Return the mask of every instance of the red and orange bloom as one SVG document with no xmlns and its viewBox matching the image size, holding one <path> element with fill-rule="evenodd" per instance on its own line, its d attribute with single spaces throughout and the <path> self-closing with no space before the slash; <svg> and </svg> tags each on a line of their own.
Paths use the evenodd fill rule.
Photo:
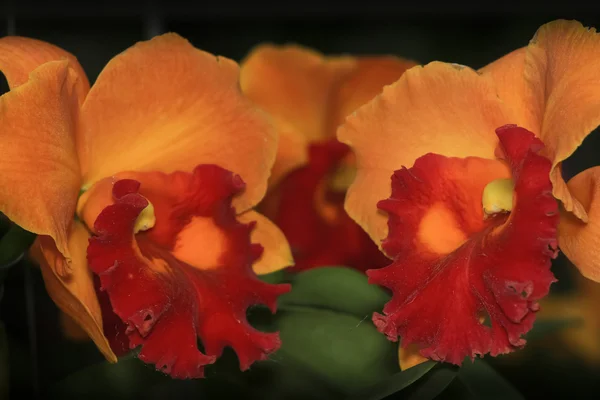
<svg viewBox="0 0 600 400">
<path fill-rule="evenodd" d="M 269 192 L 261 206 L 264 213 L 281 228 L 291 245 L 295 261 L 295 271 L 326 265 L 344 265 L 363 270 L 385 265 L 389 262 L 360 228 L 342 209 L 346 191 L 355 171 L 355 162 L 351 150 L 335 138 L 336 129 L 346 116 L 381 92 L 383 87 L 396 81 L 406 69 L 413 66 L 414 62 L 386 56 L 353 58 L 348 56 L 326 57 L 314 51 L 296 46 L 282 46 L 262 45 L 252 51 L 241 66 L 241 84 L 243 92 L 259 106 L 270 114 L 281 135 L 277 156 L 269 184 Z"/>
<path fill-rule="evenodd" d="M 47 289 L 54 301 L 84 329 L 110 361 L 117 360 L 103 332 L 101 307 L 95 294 L 92 270 L 99 278 L 102 289 L 108 294 L 113 310 L 125 324 L 130 347 L 142 346 L 138 357 L 175 377 L 202 377 L 204 366 L 215 361 L 226 345 L 236 350 L 242 370 L 279 347 L 278 333 L 261 333 L 247 324 L 246 311 L 249 306 L 262 303 L 274 310 L 277 297 L 290 289 L 287 285 L 267 285 L 255 276 L 291 265 L 291 252 L 281 232 L 269 220 L 251 209 L 264 195 L 277 148 L 277 134 L 263 112 L 257 109 L 239 90 L 239 67 L 235 62 L 203 52 L 175 34 L 167 34 L 133 46 L 110 61 L 92 87 L 74 56 L 50 44 L 26 38 L 8 37 L 0 40 L 0 65 L 12 90 L 1 97 L 0 147 L 0 210 L 17 224 L 39 235 L 33 250 L 40 259 Z M 203 343 L 204 353 L 198 349 L 198 338 Z"/>
<path fill-rule="evenodd" d="M 560 175 L 561 164 L 600 122 L 600 36 L 575 21 L 558 21 L 542 26 L 528 46 L 515 51 L 479 71 L 458 65 L 435 62 L 408 70 L 397 82 L 385 89 L 381 95 L 356 111 L 338 131 L 339 140 L 354 148 L 358 171 L 346 198 L 345 208 L 394 261 L 387 267 L 367 272 L 370 282 L 391 288 L 394 298 L 373 318 L 378 329 L 395 341 L 400 335 L 402 347 L 417 347 L 423 357 L 459 364 L 466 358 L 489 353 L 495 355 L 510 352 L 525 345 L 522 335 L 531 329 L 540 298 L 546 295 L 554 279 L 549 266 L 559 246 L 587 277 L 600 280 L 600 235 L 599 166 L 582 172 L 566 184 Z"/>
</svg>

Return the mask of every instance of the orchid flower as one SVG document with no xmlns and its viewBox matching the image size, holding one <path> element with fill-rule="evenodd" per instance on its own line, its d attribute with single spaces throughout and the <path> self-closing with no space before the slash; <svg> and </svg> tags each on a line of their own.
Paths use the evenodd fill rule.
<svg viewBox="0 0 600 400">
<path fill-rule="evenodd" d="M 526 344 L 522 336 L 532 328 L 540 299 L 547 295 L 554 278 L 549 266 L 559 247 L 587 278 L 600 281 L 600 166 L 585 170 L 566 183 L 561 176 L 561 164 L 600 123 L 600 35 L 574 21 L 556 21 L 542 26 L 527 47 L 516 50 L 478 71 L 460 65 L 436 62 L 410 69 L 394 84 L 385 88 L 382 94 L 357 110 L 338 130 L 338 138 L 355 151 L 358 171 L 346 197 L 345 208 L 393 261 L 385 268 L 368 271 L 369 281 L 389 288 L 394 295 L 374 321 L 379 330 L 395 341 L 400 337 L 402 348 L 416 347 L 422 357 L 458 364 L 466 357 L 489 354 L 493 356 L 514 351 Z"/>
<path fill-rule="evenodd" d="M 241 64 L 241 84 L 243 92 L 260 107 L 271 115 L 281 134 L 281 138 L 267 196 L 261 205 L 261 210 L 281 228 L 291 245 L 295 261 L 294 271 L 329 265 L 343 265 L 362 270 L 385 265 L 388 261 L 356 223 L 349 218 L 343 209 L 344 195 L 355 171 L 353 155 L 346 146 L 335 139 L 336 127 L 359 106 L 376 96 L 384 86 L 397 80 L 405 70 L 416 63 L 390 56 L 364 57 L 337 56 L 327 57 L 311 49 L 290 45 L 285 46 L 261 45 L 254 49 Z"/>
<path fill-rule="evenodd" d="M 264 303 L 274 311 L 277 297 L 290 289 L 288 285 L 264 284 L 255 274 L 271 272 L 292 264 L 291 254 L 283 234 L 266 218 L 252 209 L 264 195 L 277 148 L 278 136 L 267 116 L 242 95 L 239 86 L 239 67 L 234 61 L 201 51 L 176 34 L 166 34 L 133 46 L 109 61 L 92 87 L 74 56 L 56 46 L 33 39 L 14 37 L 0 38 L 0 64 L 11 90 L 0 98 L 0 210 L 21 227 L 39 235 L 32 252 L 39 260 L 47 289 L 54 302 L 83 328 L 110 362 L 117 360 L 103 332 L 101 309 L 94 289 L 93 274 L 97 275 L 114 311 L 126 325 L 130 348 L 140 347 L 139 358 L 176 378 L 202 377 L 205 365 L 213 363 L 227 345 L 236 350 L 242 370 L 279 348 L 279 334 L 256 331 L 246 320 L 247 307 Z M 198 349 L 198 338 L 205 351 Z"/>
</svg>

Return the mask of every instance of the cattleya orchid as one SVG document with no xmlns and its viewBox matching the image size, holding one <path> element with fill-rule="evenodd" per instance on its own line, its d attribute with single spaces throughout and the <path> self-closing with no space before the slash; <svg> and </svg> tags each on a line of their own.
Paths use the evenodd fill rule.
<svg viewBox="0 0 600 400">
<path fill-rule="evenodd" d="M 252 51 L 241 65 L 241 86 L 244 93 L 259 106 L 271 115 L 281 137 L 267 195 L 260 209 L 282 229 L 292 248 L 295 264 L 292 270 L 298 271 L 325 265 L 343 265 L 362 270 L 386 265 L 389 261 L 355 222 L 347 216 L 343 208 L 345 193 L 355 171 L 354 157 L 348 146 L 336 140 L 335 134 L 338 126 L 354 110 L 380 93 L 383 87 L 396 81 L 406 69 L 413 66 L 414 62 L 388 56 L 354 58 L 349 56 L 326 57 L 316 51 L 296 46 L 261 45 Z"/>
<path fill-rule="evenodd" d="M 269 285 L 259 280 L 255 273 L 267 273 L 292 264 L 291 253 L 282 233 L 269 220 L 251 209 L 264 195 L 277 147 L 277 134 L 265 115 L 243 96 L 239 88 L 239 66 L 233 61 L 198 50 L 177 34 L 167 34 L 137 44 L 110 60 L 92 87 L 74 56 L 48 43 L 22 37 L 7 37 L 0 40 L 0 66 L 12 90 L 1 97 L 0 147 L 0 210 L 18 225 L 39 235 L 32 252 L 39 259 L 47 290 L 57 305 L 83 328 L 110 361 L 117 361 L 103 330 L 101 307 L 94 289 L 92 270 L 99 278 L 101 289 L 108 294 L 113 310 L 127 326 L 126 334 L 131 348 L 141 346 L 139 358 L 176 378 L 203 377 L 204 366 L 214 362 L 226 345 L 236 350 L 242 370 L 279 348 L 279 334 L 258 332 L 246 320 L 247 307 L 263 303 L 274 311 L 277 297 L 290 289 L 288 285 Z M 205 351 L 198 350 L 198 338 Z"/>
<path fill-rule="evenodd" d="M 352 147 L 357 157 L 357 176 L 348 191 L 345 206 L 347 211 L 394 262 L 384 268 L 367 272 L 370 282 L 387 287 L 394 293 L 391 301 L 373 319 L 377 328 L 392 340 L 400 338 L 403 349 L 417 349 L 422 357 L 459 364 L 467 357 L 488 354 L 495 355 L 511 352 L 525 345 L 522 335 L 531 330 L 540 299 L 547 295 L 554 278 L 549 266 L 559 247 L 587 278 L 600 281 L 600 179 L 600 166 L 585 170 L 566 183 L 561 176 L 561 164 L 600 123 L 600 36 L 575 21 L 556 21 L 542 26 L 527 47 L 514 51 L 478 71 L 460 65 L 436 62 L 410 69 L 379 96 L 354 112 L 338 130 L 338 139 Z"/>
</svg>

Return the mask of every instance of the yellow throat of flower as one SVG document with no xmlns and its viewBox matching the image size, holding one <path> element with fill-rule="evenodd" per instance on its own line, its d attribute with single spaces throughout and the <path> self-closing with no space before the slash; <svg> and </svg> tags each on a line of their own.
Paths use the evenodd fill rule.
<svg viewBox="0 0 600 400">
<path fill-rule="evenodd" d="M 135 222 L 134 229 L 134 235 L 141 231 L 145 231 L 151 228 L 155 225 L 156 221 L 156 216 L 155 216 L 153 204 L 148 200 L 148 205 L 144 208 L 137 218 Z"/>
<path fill-rule="evenodd" d="M 482 204 L 485 215 L 487 216 L 503 212 L 511 212 L 513 205 L 514 187 L 514 183 L 512 179 L 509 178 L 505 179 L 497 179 L 487 184 L 483 191 L 482 200 Z"/>
<path fill-rule="evenodd" d="M 329 184 L 330 189 L 341 192 L 346 192 L 349 187 L 355 179 L 357 170 L 355 164 L 348 162 L 342 162 L 335 172 L 331 177 Z"/>
</svg>

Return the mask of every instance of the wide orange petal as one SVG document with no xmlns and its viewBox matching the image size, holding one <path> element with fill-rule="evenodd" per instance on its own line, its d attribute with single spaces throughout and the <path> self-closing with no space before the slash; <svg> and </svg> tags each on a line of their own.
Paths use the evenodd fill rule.
<svg viewBox="0 0 600 400">
<path fill-rule="evenodd" d="M 405 71 L 418 64 L 416 62 L 391 56 L 372 57 L 360 57 L 356 59 L 355 67 L 349 75 L 339 83 L 336 91 L 334 92 L 332 100 L 332 115 L 330 119 L 330 131 L 335 132 L 338 126 L 344 122 L 345 118 L 362 105 L 369 101 L 382 92 L 384 86 L 389 85 L 398 80 Z"/>
<path fill-rule="evenodd" d="M 423 67 L 414 67 L 405 72 L 398 81 L 384 89 L 382 94 L 354 112 L 338 130 L 338 139 L 351 146 L 356 153 L 358 171 L 356 179 L 349 189 L 346 199 L 345 207 L 351 217 L 360 224 L 376 243 L 380 244 L 382 239 L 387 236 L 387 226 L 385 214 L 379 211 L 376 206 L 377 201 L 387 198 L 391 195 L 390 179 L 393 172 L 403 166 L 411 167 L 417 158 L 427 153 L 435 153 L 447 156 L 494 158 L 494 150 L 498 142 L 494 129 L 511 122 L 511 118 L 490 82 L 471 69 L 450 64 L 435 62 Z"/>
<path fill-rule="evenodd" d="M 291 250 L 286 238 L 282 232 L 274 223 L 264 216 L 256 211 L 250 210 L 236 217 L 241 223 L 246 224 L 255 221 L 257 225 L 251 233 L 251 242 L 259 244 L 264 248 L 262 255 L 253 265 L 254 272 L 259 275 L 267 274 L 294 265 L 294 261 L 292 255 Z"/>
<path fill-rule="evenodd" d="M 571 213 L 562 212 L 559 227 L 559 247 L 565 254 L 577 267 L 584 276 L 600 283 L 600 167 L 593 167 L 578 174 L 568 182 L 568 190 L 583 207 L 589 218 L 587 223 L 583 222 Z"/>
<path fill-rule="evenodd" d="M 542 26 L 531 41 L 527 51 L 525 75 L 529 82 L 532 95 L 530 101 L 531 106 L 541 125 L 540 137 L 545 145 L 544 153 L 554 162 L 551 177 L 555 197 L 562 201 L 565 209 L 572 212 L 580 219 L 586 220 L 585 208 L 572 196 L 556 166 L 572 154 L 588 134 L 600 124 L 600 80 L 597 75 L 600 70 L 600 37 L 593 28 L 585 28 L 579 22 L 559 20 Z"/>
<path fill-rule="evenodd" d="M 540 121 L 532 110 L 529 95 L 529 86 L 524 77 L 525 67 L 526 47 L 515 50 L 479 70 L 479 73 L 484 77 L 490 79 L 490 83 L 495 86 L 497 94 L 505 104 L 511 115 L 513 123 L 525 128 L 539 135 L 541 130 Z"/>
<path fill-rule="evenodd" d="M 89 234 L 86 228 L 80 222 L 74 222 L 70 231 L 68 244 L 71 256 L 71 262 L 68 266 L 66 261 L 49 237 L 41 236 L 37 238 L 32 251 L 33 257 L 39 262 L 47 291 L 52 299 L 62 311 L 72 318 L 89 336 L 95 343 L 106 358 L 111 362 L 116 362 L 117 359 L 103 333 L 100 306 L 95 292 L 92 273 L 87 264 L 87 250 Z"/>
<path fill-rule="evenodd" d="M 75 147 L 75 121 L 77 106 L 75 90 L 77 78 L 68 65 L 68 60 L 46 62 L 31 73 L 29 80 L 0 97 L 0 210 L 18 225 L 31 232 L 52 237 L 61 253 L 69 258 L 67 233 L 73 217 L 80 184 L 80 172 Z"/>
<path fill-rule="evenodd" d="M 89 90 L 90 85 L 86 75 L 75 56 L 68 52 L 54 45 L 38 40 L 30 38 L 12 36 L 8 36 L 0 39 L 0 69 L 5 76 L 10 88 L 12 89 L 25 83 L 29 80 L 29 74 L 34 70 L 46 62 L 67 59 L 76 76 L 75 88 L 80 102 L 83 102 L 85 96 Z"/>
<path fill-rule="evenodd" d="M 326 57 L 315 51 L 294 45 L 284 46 L 263 45 L 254 49 L 242 63 L 240 81 L 243 92 L 253 101 L 276 119 L 280 119 L 289 123 L 310 141 L 326 139 L 333 136 L 336 132 L 328 130 L 328 120 L 330 113 L 330 102 L 332 94 L 338 83 L 354 68 L 355 62 L 351 57 Z"/>
<path fill-rule="evenodd" d="M 263 197 L 271 167 L 274 161 L 277 145 L 276 133 L 261 111 L 256 109 L 242 94 L 239 87 L 239 67 L 234 61 L 207 53 L 195 48 L 186 40 L 175 34 L 166 34 L 145 42 L 140 42 L 114 58 L 107 64 L 90 91 L 82 108 L 81 118 L 85 147 L 80 154 L 86 188 L 101 179 L 122 171 L 159 171 L 167 173 L 179 170 L 190 171 L 198 164 L 215 164 L 241 175 L 247 186 L 243 194 L 233 201 L 239 212 L 248 209 Z"/>
</svg>

